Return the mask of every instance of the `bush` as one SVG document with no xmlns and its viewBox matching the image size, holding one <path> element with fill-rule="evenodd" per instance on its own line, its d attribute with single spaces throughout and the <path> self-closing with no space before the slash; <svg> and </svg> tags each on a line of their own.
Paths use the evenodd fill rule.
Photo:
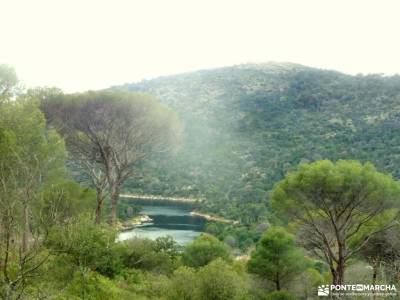
<svg viewBox="0 0 400 300">
<path fill-rule="evenodd" d="M 101 300 L 106 299 L 113 300 L 117 300 L 122 299 L 122 292 L 112 281 L 105 277 L 97 273 L 91 271 L 87 269 L 82 269 L 75 272 L 72 280 L 68 285 L 65 292 L 59 296 L 59 299 L 82 299 Z"/>
<path fill-rule="evenodd" d="M 67 224 L 55 226 L 51 230 L 46 245 L 56 255 L 63 256 L 77 267 L 82 268 L 88 268 L 108 277 L 112 277 L 117 274 L 122 270 L 122 262 L 121 257 L 122 251 L 121 246 L 115 242 L 116 236 L 116 232 L 107 227 L 94 224 L 92 216 L 84 215 L 77 218 L 69 220 Z"/>
<path fill-rule="evenodd" d="M 296 297 L 292 295 L 292 294 L 287 291 L 276 291 L 269 294 L 265 297 L 265 300 L 296 300 Z"/>
<path fill-rule="evenodd" d="M 190 268 L 186 267 L 181 267 L 175 271 L 172 275 L 167 299 L 174 300 L 178 299 L 183 300 L 188 300 L 195 299 L 197 290 L 196 281 L 196 275 L 194 270 Z"/>
<path fill-rule="evenodd" d="M 230 255 L 229 248 L 225 244 L 221 242 L 216 238 L 207 234 L 203 234 L 186 247 L 183 254 L 182 258 L 184 264 L 190 267 L 201 267 L 206 265 L 212 261 L 218 258 L 228 261 L 230 260 Z"/>
<path fill-rule="evenodd" d="M 257 245 L 256 250 L 252 252 L 251 257 L 248 263 L 248 268 L 249 272 L 259 275 L 262 278 L 266 279 L 275 284 L 276 290 L 280 290 L 282 286 L 292 281 L 296 276 L 301 274 L 306 269 L 307 265 L 302 249 L 296 246 L 294 236 L 290 234 L 282 227 L 270 227 L 264 234 L 262 238 Z"/>
<path fill-rule="evenodd" d="M 153 240 L 136 238 L 126 241 L 123 245 L 124 249 L 123 262 L 124 266 L 130 268 L 135 268 L 163 274 L 168 274 L 173 272 L 178 266 L 179 245 L 170 237 L 157 238 L 154 242 Z"/>
<path fill-rule="evenodd" d="M 197 275 L 198 295 L 198 299 L 203 300 L 207 300 L 211 299 L 216 300 L 223 300 L 240 299 L 246 294 L 247 290 L 246 282 L 243 279 L 233 268 L 221 259 L 219 258 L 199 270 Z"/>
</svg>

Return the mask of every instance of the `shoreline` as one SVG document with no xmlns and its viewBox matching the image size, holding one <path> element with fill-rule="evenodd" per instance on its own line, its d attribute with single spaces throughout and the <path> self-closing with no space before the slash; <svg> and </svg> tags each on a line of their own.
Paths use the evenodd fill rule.
<svg viewBox="0 0 400 300">
<path fill-rule="evenodd" d="M 201 202 L 201 199 L 192 198 L 176 197 L 166 197 L 162 196 L 146 195 L 123 194 L 122 194 L 118 195 L 122 198 L 128 198 L 135 199 L 152 201 L 153 200 L 162 200 L 166 202 L 189 203 L 197 203 Z"/>
<path fill-rule="evenodd" d="M 228 219 L 221 217 L 208 214 L 195 211 L 193 211 L 189 214 L 195 217 L 198 217 L 206 219 L 208 221 L 212 221 L 219 222 L 236 225 L 237 224 L 239 224 L 239 221 L 236 221 Z"/>
<path fill-rule="evenodd" d="M 147 215 L 139 215 L 135 217 L 134 217 L 129 220 L 123 221 L 125 222 L 120 222 L 118 226 L 119 227 L 119 231 L 123 232 L 126 231 L 131 230 L 139 226 L 148 223 L 150 223 L 154 220 Z"/>
</svg>

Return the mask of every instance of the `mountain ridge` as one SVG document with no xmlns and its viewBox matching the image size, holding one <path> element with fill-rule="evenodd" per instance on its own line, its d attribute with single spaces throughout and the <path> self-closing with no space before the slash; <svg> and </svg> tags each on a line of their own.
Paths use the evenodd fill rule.
<svg viewBox="0 0 400 300">
<path fill-rule="evenodd" d="M 265 64 L 247 64 L 175 75 L 112 88 L 149 93 L 161 102 L 177 112 L 185 127 L 185 142 L 180 154 L 166 163 L 159 161 L 158 165 L 150 164 L 145 168 L 152 174 L 140 182 L 132 182 L 128 188 L 135 191 L 178 196 L 193 196 L 209 199 L 206 209 L 212 211 L 224 212 L 226 216 L 240 218 L 239 210 L 248 202 L 267 208 L 268 190 L 289 171 L 294 170 L 299 163 L 324 159 L 354 159 L 373 162 L 378 169 L 400 178 L 400 145 L 400 140 L 395 133 L 400 127 L 400 76 L 364 75 L 349 75 L 331 70 L 323 70 L 290 63 L 269 63 Z"/>
</svg>

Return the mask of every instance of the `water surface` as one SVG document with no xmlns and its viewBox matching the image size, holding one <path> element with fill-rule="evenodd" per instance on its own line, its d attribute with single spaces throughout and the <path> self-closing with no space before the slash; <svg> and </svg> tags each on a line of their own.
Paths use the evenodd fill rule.
<svg viewBox="0 0 400 300">
<path fill-rule="evenodd" d="M 180 244 L 183 245 L 187 244 L 198 236 L 203 232 L 205 224 L 205 220 L 190 215 L 191 208 L 183 206 L 175 205 L 148 204 L 146 205 L 141 205 L 142 209 L 141 213 L 149 216 L 153 219 L 152 223 L 143 224 L 131 230 L 120 233 L 118 239 L 121 240 L 125 240 L 136 237 L 155 239 L 159 237 L 169 235 Z"/>
</svg>

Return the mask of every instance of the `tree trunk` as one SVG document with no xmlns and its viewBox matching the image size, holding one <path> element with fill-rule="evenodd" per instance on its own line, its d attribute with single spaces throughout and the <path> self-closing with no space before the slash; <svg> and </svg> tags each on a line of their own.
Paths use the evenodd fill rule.
<svg viewBox="0 0 400 300">
<path fill-rule="evenodd" d="M 97 203 L 96 210 L 95 223 L 98 224 L 99 224 L 101 220 L 101 216 L 102 208 L 104 197 L 103 193 L 101 189 L 97 189 Z"/>
<path fill-rule="evenodd" d="M 337 241 L 338 249 L 338 261 L 336 267 L 336 268 L 331 267 L 331 273 L 333 269 L 333 271 L 332 276 L 333 274 L 333 284 L 336 285 L 342 285 L 344 281 L 345 262 L 344 253 L 346 248 L 345 243 L 345 241 L 341 239 L 339 232 L 336 232 Z"/>
<path fill-rule="evenodd" d="M 110 219 L 109 221 L 110 225 L 115 226 L 117 221 L 118 202 L 119 198 L 120 190 L 120 185 L 116 183 L 115 182 L 112 186 L 111 195 L 110 194 L 111 202 L 111 210 Z"/>
<path fill-rule="evenodd" d="M 277 273 L 276 276 L 275 285 L 276 283 L 276 290 L 279 291 L 281 290 L 280 282 L 279 273 Z"/>
<path fill-rule="evenodd" d="M 375 262 L 373 265 L 373 271 L 372 284 L 375 286 L 377 278 L 378 266 L 378 262 Z M 377 299 L 376 298 L 376 294 L 375 289 L 372 291 L 373 295 L 373 300 Z"/>
<path fill-rule="evenodd" d="M 344 261 L 340 259 L 338 264 L 332 275 L 333 275 L 333 284 L 336 285 L 342 285 L 344 281 Z"/>
<path fill-rule="evenodd" d="M 29 245 L 30 228 L 29 223 L 29 210 L 27 202 L 25 201 L 23 204 L 23 225 L 22 244 L 22 253 L 26 253 L 28 251 Z"/>
<path fill-rule="evenodd" d="M 335 285 L 342 285 L 344 281 L 344 276 L 345 262 L 343 258 L 339 257 L 339 261 L 336 267 L 336 268 L 332 265 L 331 264 L 330 269 L 332 276 L 332 284 Z M 341 299 L 340 296 L 333 296 L 333 299 Z"/>
</svg>

